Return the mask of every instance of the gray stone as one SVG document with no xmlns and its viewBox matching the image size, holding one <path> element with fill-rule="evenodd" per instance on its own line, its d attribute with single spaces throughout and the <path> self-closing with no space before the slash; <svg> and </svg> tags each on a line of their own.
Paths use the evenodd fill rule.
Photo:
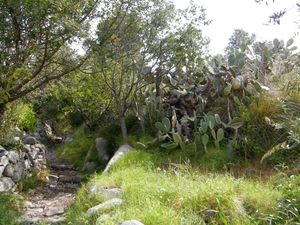
<svg viewBox="0 0 300 225">
<path fill-rule="evenodd" d="M 122 199 L 117 198 L 113 198 L 91 208 L 87 210 L 86 214 L 89 215 L 96 213 L 101 212 L 112 209 L 113 208 L 122 204 Z"/>
<path fill-rule="evenodd" d="M 12 151 L 8 151 L 8 155 L 7 156 L 9 160 L 9 162 L 16 164 L 20 159 L 18 151 L 14 150 L 10 150 Z"/>
<path fill-rule="evenodd" d="M 31 168 L 31 162 L 27 159 L 25 160 L 24 160 L 23 164 L 24 162 L 24 168 L 27 170 Z"/>
<path fill-rule="evenodd" d="M 107 165 L 104 171 L 103 172 L 103 173 L 107 173 L 112 165 L 121 157 L 125 154 L 133 149 L 130 145 L 126 144 L 122 146 L 121 146 L 110 160 Z"/>
<path fill-rule="evenodd" d="M 84 166 L 84 170 L 89 171 L 90 172 L 95 170 L 96 168 L 96 166 L 94 162 L 86 162 Z"/>
<path fill-rule="evenodd" d="M 58 179 L 60 182 L 64 182 L 68 183 L 69 182 L 73 182 L 73 176 L 60 175 Z"/>
<path fill-rule="evenodd" d="M 3 172 L 3 174 L 4 176 L 12 178 L 14 174 L 14 166 L 11 164 L 10 164 L 6 166 Z"/>
<path fill-rule="evenodd" d="M 7 150 L 2 146 L 0 144 L 0 152 L 5 151 Z"/>
<path fill-rule="evenodd" d="M 145 225 L 139 221 L 135 220 L 131 220 L 127 221 L 120 222 L 116 225 Z"/>
<path fill-rule="evenodd" d="M 0 165 L 0 177 L 1 177 L 5 168 L 5 166 Z"/>
<path fill-rule="evenodd" d="M 60 178 L 58 176 L 50 174 L 51 175 L 47 176 L 47 180 L 54 181 L 56 181 Z"/>
<path fill-rule="evenodd" d="M 8 154 L 8 151 L 5 150 L 1 151 L 0 149 L 0 157 L 5 156 L 9 155 Z"/>
<path fill-rule="evenodd" d="M 37 140 L 35 137 L 31 136 L 25 136 L 23 139 L 24 143 L 27 144 L 34 145 L 39 142 Z"/>
<path fill-rule="evenodd" d="M 0 159 L 0 165 L 5 167 L 5 166 L 9 164 L 9 160 L 7 156 L 1 156 Z"/>
<path fill-rule="evenodd" d="M 3 192 L 10 190 L 14 187 L 14 183 L 11 178 L 7 177 L 3 177 L 1 178 L 0 179 L 0 193 Z"/>
<path fill-rule="evenodd" d="M 40 149 L 40 152 L 45 152 L 46 150 L 46 149 L 45 145 L 39 143 L 35 145 L 35 147 Z"/>
<path fill-rule="evenodd" d="M 26 153 L 28 153 L 32 150 L 31 149 L 29 144 L 25 144 L 24 147 Z"/>
<path fill-rule="evenodd" d="M 30 159 L 32 160 L 36 159 L 37 155 L 37 154 L 39 150 L 35 148 L 31 148 L 31 149 L 28 153 Z"/>
<path fill-rule="evenodd" d="M 83 179 L 84 181 L 85 176 L 80 174 L 77 174 L 74 178 L 74 182 L 76 183 L 80 183 Z"/>
<path fill-rule="evenodd" d="M 117 198 L 118 198 L 122 197 L 123 193 L 122 189 L 118 188 L 113 188 L 109 189 L 102 187 L 101 187 L 97 190 L 97 194 L 101 195 L 108 199 Z"/>
<path fill-rule="evenodd" d="M 56 215 L 60 215 L 64 213 L 64 209 L 63 207 L 49 206 L 50 207 L 46 208 L 45 213 L 46 216 L 48 217 Z"/>
<path fill-rule="evenodd" d="M 103 138 L 96 138 L 95 143 L 96 148 L 98 155 L 99 159 L 104 160 L 108 160 L 109 158 L 107 152 L 107 140 Z"/>
<path fill-rule="evenodd" d="M 24 172 L 25 170 L 24 164 L 23 162 L 19 162 L 15 165 L 14 166 L 14 173 L 12 179 L 15 182 L 17 182 L 24 178 L 25 174 Z"/>
</svg>

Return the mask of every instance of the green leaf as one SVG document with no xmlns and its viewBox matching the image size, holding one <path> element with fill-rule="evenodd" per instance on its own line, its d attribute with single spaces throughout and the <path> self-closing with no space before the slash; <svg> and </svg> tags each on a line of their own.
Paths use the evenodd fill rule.
<svg viewBox="0 0 300 225">
<path fill-rule="evenodd" d="M 232 97 L 234 98 L 234 102 L 238 105 L 239 105 L 240 107 L 241 103 L 238 97 L 236 96 Z"/>
<path fill-rule="evenodd" d="M 195 132 L 194 134 L 196 143 L 199 144 L 201 143 L 201 136 L 199 132 Z"/>
<path fill-rule="evenodd" d="M 280 43 L 280 42 L 276 37 L 273 41 L 273 44 L 277 49 L 278 47 Z"/>
<path fill-rule="evenodd" d="M 246 52 L 245 51 L 247 47 L 247 44 L 246 43 L 242 43 L 240 47 L 242 52 Z"/>
<path fill-rule="evenodd" d="M 183 94 L 182 93 L 182 92 L 176 89 L 172 90 L 170 92 L 171 95 L 176 96 Z"/>
<path fill-rule="evenodd" d="M 286 46 L 287 47 L 291 46 L 294 42 L 294 40 L 292 38 L 288 40 Z"/>
<path fill-rule="evenodd" d="M 168 137 L 169 139 L 169 135 L 162 135 L 164 136 L 159 136 L 158 141 L 161 142 L 165 141 Z"/>
<path fill-rule="evenodd" d="M 219 115 L 217 114 L 215 114 L 215 119 L 216 123 L 220 125 L 221 123 L 222 125 L 222 122 Z"/>
<path fill-rule="evenodd" d="M 146 145 L 140 142 L 136 142 L 134 145 L 134 148 L 138 150 L 143 150 L 147 149 Z"/>
<path fill-rule="evenodd" d="M 228 58 L 229 64 L 231 66 L 235 65 L 235 62 L 236 58 L 234 54 L 230 54 Z"/>
<path fill-rule="evenodd" d="M 200 127 L 202 132 L 205 133 L 206 133 L 206 132 L 208 128 L 208 123 L 202 120 L 200 124 L 202 126 Z M 200 129 L 199 130 L 200 132 Z"/>
<path fill-rule="evenodd" d="M 227 96 L 230 94 L 232 88 L 232 84 L 228 84 L 224 89 L 224 95 Z"/>
<path fill-rule="evenodd" d="M 237 129 L 242 126 L 244 122 L 242 118 L 236 117 L 230 121 L 227 125 L 229 127 L 235 129 Z"/>
<path fill-rule="evenodd" d="M 160 122 L 156 122 L 155 125 L 156 128 L 160 131 L 164 133 L 167 133 L 168 132 L 165 126 Z"/>
<path fill-rule="evenodd" d="M 221 128 L 220 127 L 217 131 L 217 140 L 219 143 L 222 139 L 223 141 L 224 135 L 224 130 Z"/>
<path fill-rule="evenodd" d="M 171 124 L 170 120 L 166 117 L 165 116 L 162 120 L 162 123 L 165 127 L 167 132 L 169 132 L 171 128 Z"/>
<path fill-rule="evenodd" d="M 212 129 L 213 129 L 215 125 L 215 120 L 214 116 L 211 115 L 206 118 L 208 119 L 206 119 L 211 130 Z"/>
<path fill-rule="evenodd" d="M 289 50 L 294 51 L 298 49 L 298 47 L 296 46 L 294 46 Z"/>
<path fill-rule="evenodd" d="M 201 139 L 202 139 L 202 143 L 205 145 L 207 145 L 209 141 L 209 136 L 206 134 L 204 134 Z"/>
<path fill-rule="evenodd" d="M 211 132 L 213 139 L 217 140 L 215 139 L 217 139 L 215 130 L 211 129 Z"/>
<path fill-rule="evenodd" d="M 181 136 L 177 133 L 173 133 L 172 136 L 173 134 L 173 139 L 175 143 L 180 143 L 182 141 Z"/>
<path fill-rule="evenodd" d="M 167 149 L 168 150 L 172 150 L 178 147 L 178 143 L 177 143 L 167 142 L 169 143 L 164 143 L 160 146 Z"/>
<path fill-rule="evenodd" d="M 266 47 L 264 49 L 264 54 L 268 61 L 269 60 L 270 60 L 272 56 L 272 52 Z"/>
</svg>

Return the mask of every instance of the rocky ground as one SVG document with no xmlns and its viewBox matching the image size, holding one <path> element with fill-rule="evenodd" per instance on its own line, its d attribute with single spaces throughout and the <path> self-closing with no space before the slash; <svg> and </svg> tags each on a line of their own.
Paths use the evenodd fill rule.
<svg viewBox="0 0 300 225">
<path fill-rule="evenodd" d="M 20 222 L 25 225 L 30 224 L 46 223 L 49 224 L 59 224 L 65 220 L 65 212 L 68 207 L 74 202 L 76 192 L 80 186 L 80 182 L 84 179 L 84 176 L 79 173 L 72 165 L 66 163 L 55 157 L 54 153 L 56 148 L 56 145 L 46 150 L 46 154 L 47 164 L 49 168 L 50 174 L 46 178 L 47 182 L 42 183 L 33 189 L 28 191 L 28 196 L 26 199 L 24 206 L 24 213 L 20 219 Z"/>
</svg>

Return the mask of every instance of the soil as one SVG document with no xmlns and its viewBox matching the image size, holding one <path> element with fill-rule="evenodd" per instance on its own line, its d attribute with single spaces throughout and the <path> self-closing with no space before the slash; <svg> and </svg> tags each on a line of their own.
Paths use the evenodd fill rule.
<svg viewBox="0 0 300 225">
<path fill-rule="evenodd" d="M 38 224 L 42 223 L 53 224 L 61 224 L 65 219 L 65 213 L 74 201 L 77 190 L 80 188 L 80 182 L 85 178 L 73 166 L 57 158 L 54 153 L 57 146 L 55 145 L 46 150 L 46 156 L 49 174 L 46 177 L 46 181 L 41 183 L 33 189 L 29 189 L 24 206 L 24 212 L 20 219 L 21 224 Z"/>
</svg>

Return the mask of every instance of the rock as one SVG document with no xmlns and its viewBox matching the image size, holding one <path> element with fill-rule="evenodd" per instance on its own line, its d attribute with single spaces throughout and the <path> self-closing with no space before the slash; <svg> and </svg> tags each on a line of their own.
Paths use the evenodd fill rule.
<svg viewBox="0 0 300 225">
<path fill-rule="evenodd" d="M 56 181 L 60 178 L 58 176 L 50 174 L 51 175 L 47 176 L 47 180 L 54 181 Z"/>
<path fill-rule="evenodd" d="M 4 150 L 6 149 L 1 149 L 0 147 L 0 157 L 5 156 L 9 155 L 8 154 L 8 151 Z"/>
<path fill-rule="evenodd" d="M 12 164 L 16 164 L 20 159 L 18 151 L 14 150 L 10 150 L 12 151 L 8 151 L 8 155 L 7 156 L 9 160 L 9 162 L 14 163 Z"/>
<path fill-rule="evenodd" d="M 7 156 L 3 155 L 5 156 L 1 156 L 0 159 L 0 165 L 5 167 L 5 166 L 9 164 L 9 160 Z"/>
<path fill-rule="evenodd" d="M 8 191 L 6 190 L 11 190 L 14 186 L 15 185 L 11 178 L 7 177 L 3 177 L 1 178 L 0 179 L 0 193 L 3 192 Z"/>
<path fill-rule="evenodd" d="M 103 172 L 103 173 L 107 173 L 112 165 L 122 156 L 133 149 L 130 145 L 126 144 L 122 146 L 121 146 L 110 160 L 107 165 L 104 171 Z"/>
<path fill-rule="evenodd" d="M 86 214 L 89 215 L 96 213 L 101 212 L 112 209 L 113 208 L 122 204 L 122 199 L 117 198 L 113 198 L 113 199 L 108 200 L 87 210 Z"/>
<path fill-rule="evenodd" d="M 24 160 L 24 164 L 25 170 L 26 170 L 30 169 L 32 164 L 31 165 L 30 161 L 27 159 Z"/>
<path fill-rule="evenodd" d="M 28 153 L 31 151 L 30 145 L 28 144 L 24 144 L 26 145 L 23 145 L 25 152 Z"/>
<path fill-rule="evenodd" d="M 29 136 L 25 136 L 23 139 L 24 144 L 34 145 L 39 142 L 37 140 L 35 137 L 28 135 Z"/>
<path fill-rule="evenodd" d="M 0 177 L 1 177 L 5 168 L 5 166 L 0 165 Z"/>
<path fill-rule="evenodd" d="M 12 178 L 14 173 L 14 166 L 10 164 L 6 166 L 3 172 L 3 174 L 4 176 Z"/>
<path fill-rule="evenodd" d="M 101 215 L 101 216 L 97 218 L 96 223 L 96 225 L 101 225 L 110 218 L 110 215 L 106 214 L 105 214 Z"/>
<path fill-rule="evenodd" d="M 60 175 L 59 176 L 58 180 L 61 182 L 67 182 L 65 183 L 69 182 L 73 182 L 73 177 L 72 176 Z"/>
<path fill-rule="evenodd" d="M 7 165 L 4 170 L 3 173 L 4 176 L 9 177 L 15 182 L 17 182 L 24 178 L 24 169 L 25 171 L 24 163 L 22 162 L 18 162 L 18 163 L 14 165 L 12 164 Z"/>
<path fill-rule="evenodd" d="M 63 207 L 49 206 L 49 207 L 45 209 L 45 215 L 48 217 L 56 215 L 60 215 L 64 213 L 64 209 Z"/>
<path fill-rule="evenodd" d="M 15 182 L 17 182 L 24 178 L 25 172 L 25 167 L 23 162 L 18 162 L 14 167 L 14 173 L 12 179 Z"/>
<path fill-rule="evenodd" d="M 4 151 L 6 151 L 6 149 L 2 146 L 0 144 L 0 153 Z"/>
<path fill-rule="evenodd" d="M 108 199 L 117 198 L 118 198 L 122 197 L 123 193 L 122 189 L 118 188 L 113 188 L 109 189 L 102 187 L 100 187 L 97 191 L 96 193 L 103 196 Z"/>
<path fill-rule="evenodd" d="M 77 174 L 74 178 L 74 180 L 72 180 L 76 183 L 80 183 L 83 179 L 84 181 L 85 176 L 80 174 Z"/>
<path fill-rule="evenodd" d="M 107 152 L 107 140 L 103 138 L 98 138 L 95 140 L 95 144 L 96 148 L 99 158 L 99 159 L 104 160 L 108 160 L 109 158 Z"/>
<path fill-rule="evenodd" d="M 89 171 L 90 172 L 95 170 L 96 168 L 95 162 L 86 162 L 84 166 L 84 170 Z"/>
<path fill-rule="evenodd" d="M 135 220 L 131 220 L 127 221 L 120 222 L 116 225 L 145 225 L 139 221 Z"/>
</svg>

